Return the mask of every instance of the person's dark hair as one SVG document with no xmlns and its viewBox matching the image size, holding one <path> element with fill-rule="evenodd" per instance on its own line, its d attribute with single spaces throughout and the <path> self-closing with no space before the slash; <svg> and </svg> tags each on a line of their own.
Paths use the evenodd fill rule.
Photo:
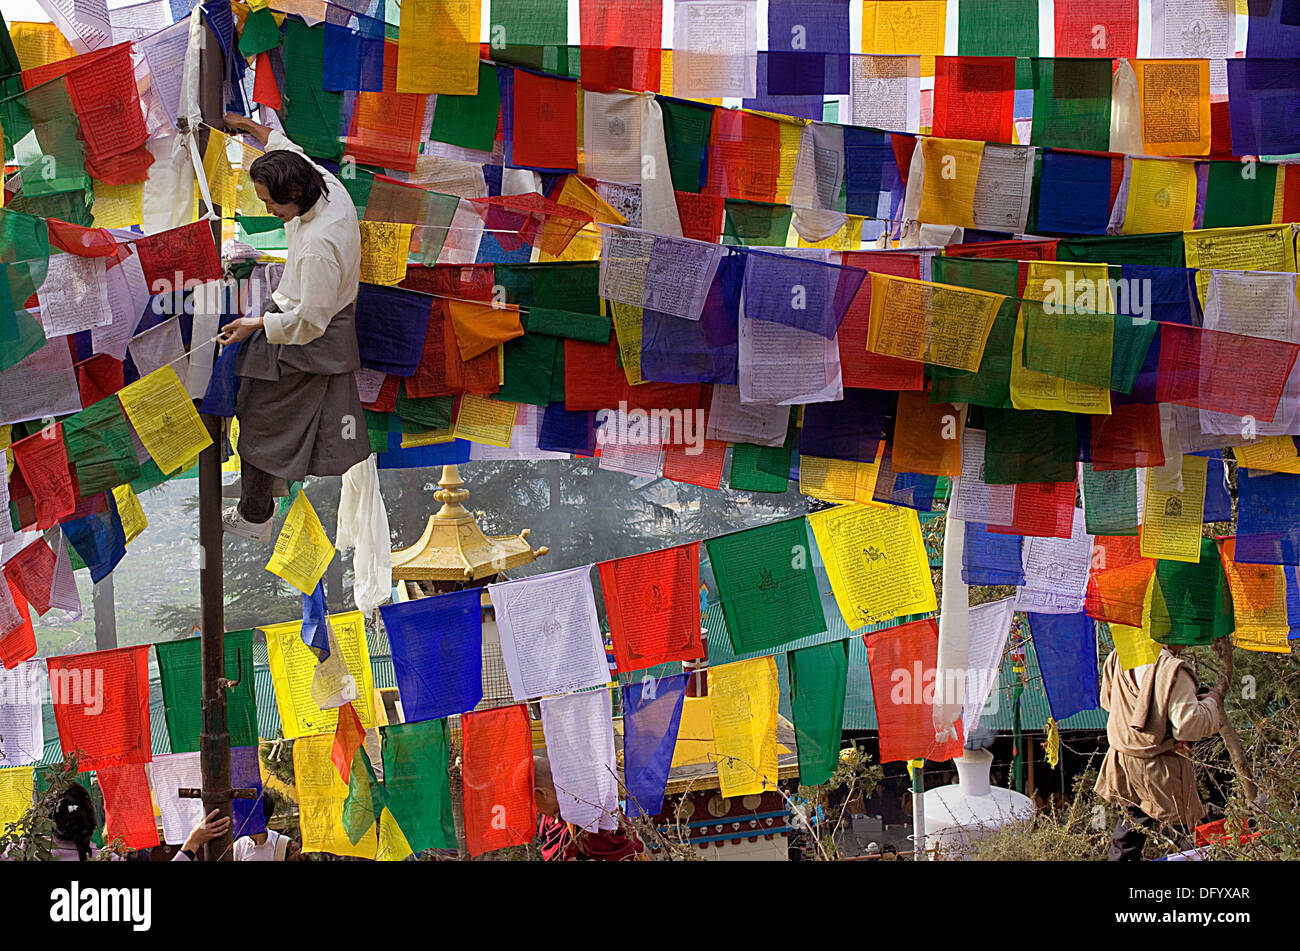
<svg viewBox="0 0 1300 951">
<path fill-rule="evenodd" d="M 265 821 L 269 824 L 274 816 L 276 805 L 274 797 L 268 792 L 264 791 L 262 795 L 262 810 Z"/>
<path fill-rule="evenodd" d="M 326 183 L 319 170 L 310 162 L 295 152 L 277 149 L 265 153 L 252 162 L 249 168 L 249 175 L 254 182 L 265 186 L 274 202 L 281 204 L 296 204 L 302 214 L 308 211 L 323 197 L 328 200 Z"/>
<path fill-rule="evenodd" d="M 85 861 L 90 859 L 91 838 L 95 830 L 95 814 L 93 801 L 87 789 L 79 783 L 74 782 L 57 798 L 53 806 L 51 815 L 55 834 L 58 838 L 71 842 L 76 846 L 80 860 Z"/>
</svg>

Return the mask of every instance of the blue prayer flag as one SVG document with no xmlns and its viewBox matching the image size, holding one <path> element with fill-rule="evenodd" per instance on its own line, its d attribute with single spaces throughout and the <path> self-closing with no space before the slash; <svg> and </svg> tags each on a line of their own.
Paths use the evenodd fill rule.
<svg viewBox="0 0 1300 951">
<path fill-rule="evenodd" d="M 381 606 L 380 610 L 389 641 L 406 722 L 432 720 L 473 710 L 482 699 L 482 589 L 472 588 L 431 597 Z"/>
<path fill-rule="evenodd" d="M 641 815 L 652 816 L 662 811 L 665 789 L 678 734 L 688 678 L 688 674 L 678 674 L 655 679 L 647 674 L 642 681 L 625 685 L 621 688 L 624 732 L 625 782 L 627 789 L 627 815 L 634 818 Z"/>
<path fill-rule="evenodd" d="M 1042 675 L 1052 717 L 1059 722 L 1078 712 L 1095 709 L 1099 704 L 1099 688 L 1095 620 L 1083 613 L 1059 615 L 1028 613 L 1028 621 L 1034 649 Z"/>
<path fill-rule="evenodd" d="M 987 524 L 967 521 L 965 525 L 962 577 L 963 582 L 969 585 L 1024 585 L 1026 581 L 1021 556 L 1022 536 L 989 532 Z"/>
</svg>

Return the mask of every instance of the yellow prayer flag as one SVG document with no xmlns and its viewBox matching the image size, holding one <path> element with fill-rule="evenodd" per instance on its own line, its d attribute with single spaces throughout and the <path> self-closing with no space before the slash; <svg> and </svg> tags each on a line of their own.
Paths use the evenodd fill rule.
<svg viewBox="0 0 1300 951">
<path fill-rule="evenodd" d="M 1144 153 L 1150 155 L 1209 155 L 1211 142 L 1210 67 L 1208 59 L 1173 59 L 1167 60 L 1135 59 L 1130 61 L 1135 68 L 1138 84 Z"/>
<path fill-rule="evenodd" d="M 724 798 L 756 794 L 775 787 L 778 779 L 777 742 L 778 683 L 775 659 L 771 654 L 754 659 L 708 668 L 708 687 L 720 791 Z"/>
<path fill-rule="evenodd" d="M 1122 669 L 1127 670 L 1146 664 L 1154 663 L 1163 646 L 1151 638 L 1147 629 L 1110 622 L 1109 627 Z"/>
<path fill-rule="evenodd" d="M 25 71 L 79 55 L 54 23 L 14 22 L 9 27 L 9 34 L 21 69 Z"/>
<path fill-rule="evenodd" d="M 337 725 L 337 708 L 323 709 L 313 700 L 312 687 L 318 662 L 316 654 L 303 641 L 301 620 L 260 627 L 266 636 L 269 665 L 284 737 L 288 740 L 317 733 L 332 733 Z M 364 728 L 374 727 L 373 673 L 365 633 L 364 615 L 354 611 L 330 616 L 328 620 L 348 671 L 356 681 L 358 697 L 353 703 Z"/>
<path fill-rule="evenodd" d="M 343 780 L 332 760 L 333 736 L 327 733 L 302 737 L 293 744 L 293 764 L 299 811 L 299 820 L 303 852 L 320 852 L 371 859 L 375 858 L 378 846 L 375 827 L 373 823 L 356 845 L 349 840 L 342 821 L 344 804 L 348 796 L 349 784 Z"/>
<path fill-rule="evenodd" d="M 408 448 L 442 444 L 453 441 L 455 437 L 452 429 L 439 429 L 408 433 L 404 432 L 400 444 L 402 448 Z"/>
<path fill-rule="evenodd" d="M 776 119 L 779 124 L 779 163 L 775 200 L 779 204 L 789 203 L 793 186 L 795 169 L 806 122 L 775 114 L 761 113 Z M 858 250 L 856 245 L 852 250 Z"/>
<path fill-rule="evenodd" d="M 210 445 L 212 441 L 191 400 L 174 369 L 170 365 L 162 367 L 118 391 L 118 396 L 125 412 L 140 439 L 163 474 L 171 474 L 196 458 L 200 451 Z"/>
<path fill-rule="evenodd" d="M 4 831 L 8 824 L 18 821 L 33 806 L 33 778 L 34 766 L 0 768 L 0 834 Z"/>
<path fill-rule="evenodd" d="M 1297 272 L 1297 255 L 1292 239 L 1292 225 L 1284 224 L 1196 230 L 1184 235 L 1184 250 L 1187 268 L 1197 268 L 1197 285 L 1200 299 L 1203 305 L 1212 270 L 1257 270 L 1283 272 Z"/>
<path fill-rule="evenodd" d="M 414 852 L 411 848 L 397 821 L 386 806 L 380 816 L 377 849 L 375 857 L 377 861 L 402 861 Z"/>
<path fill-rule="evenodd" d="M 1182 458 L 1183 492 L 1164 492 L 1155 487 L 1153 478 L 1147 478 L 1143 508 L 1143 523 L 1140 529 L 1140 552 L 1143 557 L 1197 563 L 1200 559 L 1204 505 L 1207 477 L 1207 457 L 1184 454 Z"/>
<path fill-rule="evenodd" d="M 142 203 L 142 182 L 119 185 L 109 185 L 97 179 L 92 179 L 93 191 L 93 203 L 92 207 L 93 225 L 97 228 L 122 228 L 140 224 L 143 218 Z"/>
<path fill-rule="evenodd" d="M 947 0 L 911 0 L 903 4 L 895 0 L 864 0 L 862 5 L 861 52 L 865 54 L 888 55 L 921 55 L 921 76 L 933 76 L 935 72 L 935 56 L 944 54 L 947 7 Z"/>
<path fill-rule="evenodd" d="M 224 209 L 233 209 L 238 204 L 237 179 L 229 161 L 227 149 L 230 138 L 214 130 L 210 132 L 203 158 L 203 168 L 212 200 Z"/>
<path fill-rule="evenodd" d="M 1122 234 L 1139 234 L 1178 231 L 1189 231 L 1194 227 L 1197 193 L 1197 179 L 1194 163 L 1165 160 L 1131 158 L 1129 167 L 1127 200 L 1122 228 Z"/>
<path fill-rule="evenodd" d="M 1107 415 L 1112 411 L 1109 387 L 1095 386 L 1030 370 L 1025 367 L 1023 358 L 1026 324 L 1023 307 L 1018 310 L 1013 340 L 1010 391 L 1013 407 L 1019 410 L 1039 409 L 1043 410 Z M 1098 309 L 1112 310 L 1108 279 L 1108 267 L 1104 264 L 1083 264 L 1072 262 L 1030 261 L 1028 267 L 1024 299 L 1044 302 L 1061 287 L 1073 286 L 1071 305 L 1078 299 L 1079 287 L 1091 285 L 1095 288 L 1093 297 Z"/>
<path fill-rule="evenodd" d="M 496 400 L 473 394 L 464 394 L 461 398 L 458 412 L 453 428 L 453 437 L 483 444 L 505 448 L 510 446 L 518 405 L 510 401 Z"/>
<path fill-rule="evenodd" d="M 979 141 L 927 137 L 922 140 L 922 157 L 924 168 L 918 217 L 921 222 L 975 228 L 974 203 L 984 145 Z"/>
<path fill-rule="evenodd" d="M 395 285 L 404 280 L 406 274 L 413 224 L 381 221 L 364 221 L 359 221 L 361 242 L 360 280 L 365 283 L 387 285 Z"/>
<path fill-rule="evenodd" d="M 877 273 L 871 273 L 871 302 L 867 346 L 868 351 L 904 359 L 974 372 L 978 370 L 994 319 L 1005 298 L 1000 294 Z"/>
<path fill-rule="evenodd" d="M 933 581 L 916 510 L 892 505 L 872 506 L 857 504 L 845 505 L 811 514 L 808 518 L 839 609 L 850 630 L 902 616 L 936 611 L 937 605 Z"/>
<path fill-rule="evenodd" d="M 1287 582 L 1284 568 L 1280 565 L 1242 564 L 1235 561 L 1235 536 L 1221 540 L 1221 558 L 1232 595 L 1235 626 L 1233 636 L 1233 644 L 1248 650 L 1278 653 L 1290 653 L 1287 602 Z"/>
<path fill-rule="evenodd" d="M 1276 172 L 1273 208 L 1270 221 L 1275 224 L 1279 224 L 1285 222 L 1285 184 L 1287 165 L 1279 165 Z"/>
<path fill-rule="evenodd" d="M 614 329 L 626 378 L 629 385 L 636 385 L 642 382 L 640 362 L 641 356 L 643 307 L 617 302 L 608 302 L 602 299 L 602 307 L 608 306 Z"/>
<path fill-rule="evenodd" d="M 859 502 L 873 504 L 875 484 L 879 475 L 882 447 L 878 452 L 876 460 L 870 463 L 801 455 L 799 462 L 799 489 L 801 494 L 828 501 L 846 503 Z"/>
<path fill-rule="evenodd" d="M 300 489 L 287 515 L 266 568 L 306 594 L 312 594 L 335 554 L 335 549 L 305 493 Z"/>
<path fill-rule="evenodd" d="M 815 248 L 845 251 L 855 251 L 860 249 L 862 240 L 863 219 L 859 217 L 849 216 L 844 226 L 826 238 L 819 241 L 806 241 L 801 235 L 798 239 L 798 248 Z"/>
<path fill-rule="evenodd" d="M 1300 474 L 1300 454 L 1297 450 L 1293 438 L 1289 436 L 1269 436 L 1263 438 L 1257 443 L 1245 446 L 1233 447 L 1233 452 L 1239 466 L 1250 469 L 1293 474 Z"/>
<path fill-rule="evenodd" d="M 479 65 L 479 41 L 481 26 L 481 0 L 406 0 L 400 6 L 399 41 L 396 93 L 476 95 L 478 91 Z"/>
<path fill-rule="evenodd" d="M 128 483 L 114 487 L 113 493 L 125 535 L 125 545 L 129 546 L 133 540 L 139 536 L 148 525 L 147 519 L 136 495 Z"/>
</svg>

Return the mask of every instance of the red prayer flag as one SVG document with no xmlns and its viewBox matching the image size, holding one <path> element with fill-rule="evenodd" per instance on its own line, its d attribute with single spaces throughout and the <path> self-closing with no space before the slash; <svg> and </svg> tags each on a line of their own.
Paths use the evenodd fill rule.
<svg viewBox="0 0 1300 951">
<path fill-rule="evenodd" d="M 201 282 L 220 279 L 223 273 L 211 226 L 208 221 L 198 221 L 191 224 L 138 239 L 134 245 L 152 294 L 173 293 L 183 290 L 186 282 Z"/>
<path fill-rule="evenodd" d="M 346 151 L 359 163 L 414 172 L 419 151 L 426 99 L 425 94 L 397 93 L 397 42 L 385 43 L 383 92 L 363 91 L 357 93 L 349 132 L 346 138 Z"/>
<path fill-rule="evenodd" d="M 531 842 L 536 835 L 537 815 L 535 806 L 532 733 L 526 704 L 462 714 L 463 747 L 462 762 L 463 809 L 467 849 L 472 857 L 494 850 Z"/>
<path fill-rule="evenodd" d="M 837 336 L 844 387 L 889 390 L 921 390 L 924 386 L 924 367 L 921 363 L 867 352 L 872 281 L 864 279 L 850 304 L 840 325 Z M 841 265 L 902 277 L 920 279 L 919 258 L 907 252 L 844 252 L 841 256 Z"/>
<path fill-rule="evenodd" d="M 664 446 L 661 470 L 663 477 L 674 481 L 697 485 L 705 488 L 719 489 L 725 462 L 727 444 L 714 441 L 706 441 L 700 452 L 693 452 L 685 446 Z"/>
<path fill-rule="evenodd" d="M 1137 56 L 1139 0 L 1055 0 L 1055 57 L 1125 58 Z"/>
<path fill-rule="evenodd" d="M 61 250 L 75 255 L 91 257 L 108 257 L 117 255 L 119 243 L 108 230 L 101 228 L 88 228 L 50 217 L 46 222 L 50 243 Z"/>
<path fill-rule="evenodd" d="M 706 655 L 701 635 L 699 600 L 699 542 L 599 563 L 600 581 L 619 673 L 643 670 L 663 663 L 697 659 Z"/>
<path fill-rule="evenodd" d="M 565 409 L 572 411 L 594 411 L 617 408 L 627 392 L 626 373 L 618 365 L 618 347 L 615 341 L 599 344 L 571 339 L 564 339 Z M 644 410 L 643 403 L 633 399 L 628 404 Z"/>
<path fill-rule="evenodd" d="M 1155 559 L 1143 558 L 1140 553 L 1140 535 L 1127 536 L 1095 536 L 1092 562 L 1086 592 L 1084 611 L 1094 619 L 1136 627 L 1142 627 L 1145 594 L 1155 569 Z"/>
<path fill-rule="evenodd" d="M 95 774 L 104 796 L 105 815 L 104 836 L 106 843 L 111 844 L 120 836 L 127 849 L 148 849 L 159 845 L 158 829 L 153 810 L 151 791 L 145 765 L 141 762 L 112 767 L 100 767 Z"/>
<path fill-rule="evenodd" d="M 8 560 L 3 567 L 5 578 L 18 589 L 29 604 L 36 609 L 38 615 L 43 615 L 49 610 L 56 556 L 43 537 L 39 537 Z"/>
<path fill-rule="evenodd" d="M 148 657 L 149 645 L 95 652 L 51 657 L 47 661 L 56 724 L 64 756 L 79 751 L 81 769 L 94 769 L 151 761 Z"/>
<path fill-rule="evenodd" d="M 1271 422 L 1276 414 L 1285 385 L 1300 349 L 1300 345 L 1266 338 L 1235 334 L 1170 323 L 1161 323 L 1156 400 Z"/>
<path fill-rule="evenodd" d="M 722 232 L 725 209 L 725 199 L 721 196 L 674 191 L 683 236 L 711 243 L 717 243 Z"/>
<path fill-rule="evenodd" d="M 933 134 L 938 137 L 1010 143 L 1012 139 L 1015 87 L 1015 57 L 947 57 L 936 57 L 933 127 Z"/>
<path fill-rule="evenodd" d="M 253 97 L 255 102 L 277 110 L 282 108 L 282 97 L 273 73 L 269 52 L 262 52 L 257 55 L 255 62 Z"/>
<path fill-rule="evenodd" d="M 21 592 L 13 582 L 6 577 L 5 581 L 11 597 L 21 619 L 19 626 L 0 636 L 0 663 L 6 669 L 12 669 L 21 663 L 35 656 L 37 651 L 33 628 L 27 603 Z"/>
<path fill-rule="evenodd" d="M 1070 538 L 1072 533 L 1076 494 L 1076 481 L 1064 482 L 1019 483 L 1015 487 L 1013 506 L 1013 520 L 1010 526 L 988 525 L 989 531 L 994 533 L 1041 537 Z"/>
<path fill-rule="evenodd" d="M 1111 415 L 1091 415 L 1091 448 L 1092 464 L 1095 471 L 1124 470 L 1160 466 L 1166 461 L 1161 435 L 1159 408 L 1157 404 L 1128 404 L 1114 406 Z"/>
<path fill-rule="evenodd" d="M 114 394 L 124 387 L 124 363 L 108 354 L 94 354 L 88 359 L 75 365 L 82 407 L 87 408 L 105 398 Z"/>
<path fill-rule="evenodd" d="M 865 635 L 873 698 L 878 722 L 880 763 L 920 758 L 937 761 L 960 757 L 964 743 L 961 719 L 955 722 L 956 737 L 937 742 L 932 717 L 937 671 L 938 625 L 936 619 L 928 618 Z"/>
<path fill-rule="evenodd" d="M 332 761 L 345 783 L 350 781 L 352 763 L 355 755 L 365 742 L 365 730 L 353 704 L 349 702 L 340 708 L 331 755 Z"/>
<path fill-rule="evenodd" d="M 516 69 L 513 78 L 513 120 L 512 153 L 514 166 L 577 172 L 577 81 Z"/>
<path fill-rule="evenodd" d="M 781 162 L 780 123 L 774 119 L 741 110 L 713 109 L 705 193 L 730 198 L 775 203 Z"/>
<path fill-rule="evenodd" d="M 1053 239 L 1000 240 L 984 242 L 973 242 L 946 246 L 943 250 L 944 256 L 991 258 L 1014 259 L 1018 261 L 1039 260 L 1053 261 L 1057 259 L 1056 254 L 1058 239 Z"/>
<path fill-rule="evenodd" d="M 662 0 L 579 0 L 581 81 L 584 89 L 595 91 L 626 89 L 641 91 L 656 91 L 660 89 L 662 20 Z"/>
<path fill-rule="evenodd" d="M 1227 99 L 1217 102 L 1211 102 L 1211 138 L 1210 157 L 1228 158 L 1236 156 L 1232 146 L 1230 110 L 1230 103 Z"/>
<path fill-rule="evenodd" d="M 61 422 L 57 422 L 51 427 L 46 427 L 14 444 L 12 448 L 17 467 L 22 472 L 23 480 L 35 500 L 37 528 L 42 530 L 50 527 L 76 510 L 78 494 L 69 463 L 63 439 Z"/>
</svg>

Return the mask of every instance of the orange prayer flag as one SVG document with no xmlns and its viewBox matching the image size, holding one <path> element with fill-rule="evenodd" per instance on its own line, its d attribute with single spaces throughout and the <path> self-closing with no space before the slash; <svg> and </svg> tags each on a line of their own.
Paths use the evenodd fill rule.
<svg viewBox="0 0 1300 951">
<path fill-rule="evenodd" d="M 537 816 L 534 795 L 533 746 L 527 704 L 462 714 L 463 746 L 462 769 L 463 810 L 467 848 L 472 858 L 488 851 L 531 842 L 536 834 Z"/>
<path fill-rule="evenodd" d="M 338 717 L 331 755 L 331 759 L 345 783 L 350 781 L 352 763 L 356 752 L 364 744 L 365 730 L 353 704 L 349 702 L 341 709 Z"/>
<path fill-rule="evenodd" d="M 959 476 L 961 472 L 961 438 L 963 427 L 961 415 L 952 403 L 931 403 L 923 391 L 903 391 L 899 393 L 891 463 L 893 471 L 940 476 Z"/>
<path fill-rule="evenodd" d="M 458 347 L 462 361 L 468 361 L 509 340 L 522 336 L 524 332 L 520 319 L 520 311 L 517 305 L 495 305 L 454 300 L 446 302 L 454 330 Z"/>
</svg>

